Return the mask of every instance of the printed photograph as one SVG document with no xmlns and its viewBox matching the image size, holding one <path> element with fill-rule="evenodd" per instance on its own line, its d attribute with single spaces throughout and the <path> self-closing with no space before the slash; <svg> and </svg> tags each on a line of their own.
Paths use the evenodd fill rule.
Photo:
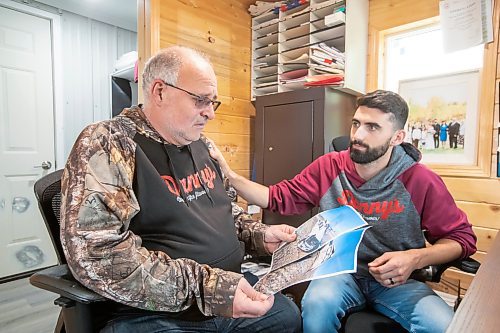
<svg viewBox="0 0 500 333">
<path fill-rule="evenodd" d="M 411 143 L 421 151 L 423 156 L 422 162 L 430 164 L 473 164 L 476 158 L 479 72 L 475 71 L 470 71 L 437 76 L 400 81 L 399 92 L 408 103 L 409 107 L 409 116 L 405 129 L 407 142 Z"/>
</svg>

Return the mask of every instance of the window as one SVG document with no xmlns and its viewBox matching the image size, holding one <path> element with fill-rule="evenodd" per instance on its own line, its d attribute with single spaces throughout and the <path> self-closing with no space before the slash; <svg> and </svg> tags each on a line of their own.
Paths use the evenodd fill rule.
<svg viewBox="0 0 500 333">
<path fill-rule="evenodd" d="M 434 25 L 389 35 L 385 37 L 385 46 L 384 89 L 398 92 L 399 81 L 404 80 L 472 70 L 482 68 L 483 64 L 483 45 L 479 45 L 475 47 L 464 50 L 451 53 L 444 53 L 442 42 L 442 34 L 439 24 Z"/>
<path fill-rule="evenodd" d="M 409 102 L 410 114 L 406 128 L 406 139 L 420 149 L 423 154 L 423 162 L 430 163 L 471 165 L 476 160 L 479 71 L 483 65 L 483 45 L 452 53 L 443 53 L 442 36 L 439 24 L 433 24 L 385 35 L 385 52 L 382 83 L 385 89 L 400 93 Z"/>
</svg>

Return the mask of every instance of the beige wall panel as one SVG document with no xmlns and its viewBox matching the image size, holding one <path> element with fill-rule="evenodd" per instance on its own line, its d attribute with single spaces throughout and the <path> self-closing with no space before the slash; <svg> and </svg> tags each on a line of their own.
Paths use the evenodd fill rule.
<svg viewBox="0 0 500 333">
<path fill-rule="evenodd" d="M 492 245 L 494 240 L 498 233 L 497 229 L 484 228 L 480 227 L 473 227 L 473 230 L 477 237 L 477 248 L 479 251 L 488 252 Z"/>
<path fill-rule="evenodd" d="M 221 151 L 227 153 L 251 153 L 252 144 L 250 135 L 230 134 L 205 132 L 204 134 L 215 142 Z"/>
<path fill-rule="evenodd" d="M 474 202 L 467 202 L 459 201 L 457 203 L 458 207 L 466 213 L 471 224 L 477 227 L 484 227 L 489 228 L 500 229 L 500 205 L 487 204 Z"/>
<path fill-rule="evenodd" d="M 500 179 L 480 179 L 466 178 L 444 177 L 442 178 L 455 199 L 455 200 L 488 203 L 499 205 L 500 203 Z"/>
<path fill-rule="evenodd" d="M 499 104 L 500 101 L 499 92 L 500 76 L 497 76 L 497 78 L 495 86 L 495 104 Z M 500 66 L 497 66 L 497 68 L 500 68 Z M 498 120 L 498 118 L 494 118 L 497 120 Z"/>
<path fill-rule="evenodd" d="M 177 42 L 182 40 L 186 41 L 195 40 L 199 38 L 211 43 L 216 47 L 231 47 L 228 49 L 218 49 L 208 53 L 212 55 L 219 53 L 226 54 L 229 60 L 234 52 L 246 53 L 250 54 L 250 51 L 245 50 L 251 38 L 250 21 L 250 17 L 248 14 L 246 19 L 238 21 L 232 21 L 228 20 L 223 17 L 215 15 L 202 14 L 198 11 L 186 10 L 182 8 L 178 8 L 171 10 L 165 10 L 163 5 L 160 16 L 161 32 L 160 39 L 166 42 Z M 169 30 L 168 27 L 176 24 L 176 31 Z M 242 61 L 242 58 L 236 58 L 237 61 Z M 207 38 L 211 37 L 210 42 Z"/>
<path fill-rule="evenodd" d="M 229 115 L 247 117 L 255 117 L 255 108 L 252 103 L 248 100 L 236 98 L 235 97 L 225 96 L 219 94 L 218 98 L 222 103 L 216 113 L 216 117 L 221 114 L 225 115 Z"/>
<path fill-rule="evenodd" d="M 215 119 L 208 122 L 205 128 L 206 133 L 207 132 L 223 133 L 230 134 L 250 134 L 251 123 L 250 119 L 244 117 L 225 115 L 217 115 Z"/>
<path fill-rule="evenodd" d="M 237 169 L 248 169 L 250 164 L 250 155 L 247 153 L 229 153 L 223 152 L 223 155 L 228 163 L 230 164 L 232 168 Z"/>
<path fill-rule="evenodd" d="M 434 0 L 369 0 L 369 24 L 378 29 L 382 30 L 432 17 L 439 15 L 439 0 Z"/>
<path fill-rule="evenodd" d="M 218 94 L 221 96 L 226 96 L 241 99 L 250 99 L 250 78 L 246 81 L 241 81 L 241 79 L 235 78 L 225 78 L 218 76 Z"/>
<path fill-rule="evenodd" d="M 474 276 L 473 274 L 465 273 L 453 268 L 450 268 L 443 273 L 442 279 L 450 283 L 442 283 L 439 285 L 447 287 L 448 293 L 456 295 L 457 291 L 458 280 L 460 280 L 460 288 L 468 289 L 472 280 Z M 462 295 L 464 292 L 462 290 Z"/>
<path fill-rule="evenodd" d="M 216 141 L 229 155 L 228 160 L 233 169 L 240 172 L 246 176 L 250 176 L 251 138 L 255 109 L 250 101 L 251 25 L 251 17 L 247 11 L 248 7 L 254 1 L 246 0 L 221 0 L 215 1 L 193 0 L 186 1 L 180 0 L 164 1 L 150 0 L 155 2 L 155 20 L 150 32 L 156 34 L 157 42 L 160 48 L 175 44 L 179 44 L 195 48 L 207 54 L 210 58 L 218 79 L 218 99 L 223 103 L 217 112 L 216 118 L 208 123 L 205 134 Z"/>
<path fill-rule="evenodd" d="M 474 259 L 480 262 L 480 263 L 484 262 L 485 256 L 486 258 L 487 253 L 483 251 L 477 251 L 474 255 L 470 256 Z"/>
<path fill-rule="evenodd" d="M 500 77 L 500 66 L 497 66 L 497 70 L 496 75 L 497 78 Z M 498 55 L 497 64 L 499 63 L 500 59 L 500 52 Z"/>
<path fill-rule="evenodd" d="M 205 0 L 162 0 L 161 5 L 162 15 L 177 18 L 176 21 L 185 25 L 193 22 L 185 22 L 180 20 L 186 16 L 179 16 L 180 13 L 188 13 L 196 16 L 198 21 L 212 21 L 216 19 L 229 22 L 234 25 L 250 28 L 250 16 L 247 11 L 248 7 L 248 1 L 224 0 L 209 1 Z"/>
<path fill-rule="evenodd" d="M 499 111 L 499 107 L 500 107 L 498 102 L 496 102 L 495 105 L 493 122 L 494 124 L 494 129 L 496 129 L 498 125 L 500 125 Z M 496 98 L 498 99 L 498 95 L 499 93 L 497 89 L 496 94 Z M 497 88 L 498 90 L 498 86 L 500 82 L 500 80 L 497 80 Z M 500 69 L 500 66 L 498 66 L 499 67 Z"/>
<path fill-rule="evenodd" d="M 498 141 L 498 129 L 494 128 L 492 132 L 493 139 L 492 142 L 491 154 L 495 156 L 494 161 L 495 163 L 496 161 L 496 155 L 499 142 Z M 495 108 L 495 112 L 498 112 L 498 104 L 496 104 Z"/>
<path fill-rule="evenodd" d="M 251 175 L 251 171 L 247 169 L 234 169 L 234 171 L 238 173 L 240 175 L 247 178 L 250 178 Z"/>
</svg>

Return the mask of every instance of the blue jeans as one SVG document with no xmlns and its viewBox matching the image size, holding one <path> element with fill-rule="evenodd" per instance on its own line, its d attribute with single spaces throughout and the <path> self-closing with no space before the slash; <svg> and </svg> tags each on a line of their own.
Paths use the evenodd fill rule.
<svg viewBox="0 0 500 333">
<path fill-rule="evenodd" d="M 125 319 L 110 321 L 100 333 L 124 333 L 131 332 L 135 333 L 190 332 L 297 332 L 301 332 L 301 319 L 299 311 L 296 305 L 286 297 L 281 294 L 276 294 L 273 307 L 264 316 L 257 318 L 238 318 L 238 319 L 219 317 L 214 317 L 204 321 L 198 322 L 191 322 L 173 319 L 169 319 L 158 315 L 135 317 Z"/>
<path fill-rule="evenodd" d="M 302 300 L 302 312 L 304 333 L 321 332 L 335 332 L 339 330 L 342 318 L 348 313 L 357 311 L 369 305 L 376 311 L 394 320 L 411 333 L 422 332 L 445 332 L 453 316 L 453 310 L 436 294 L 424 283 L 410 279 L 405 284 L 392 288 L 386 288 L 370 277 L 361 277 L 348 274 L 343 274 L 336 276 L 312 281 L 306 291 Z"/>
</svg>

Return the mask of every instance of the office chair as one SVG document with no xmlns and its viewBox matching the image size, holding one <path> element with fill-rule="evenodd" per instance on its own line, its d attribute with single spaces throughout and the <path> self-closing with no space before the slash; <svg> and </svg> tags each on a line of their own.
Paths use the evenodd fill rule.
<svg viewBox="0 0 500 333">
<path fill-rule="evenodd" d="M 349 314 L 343 320 L 342 332 L 347 333 L 374 333 L 378 332 L 381 333 L 390 332 L 392 333 L 407 332 L 403 327 L 391 319 L 368 308 L 360 311 Z M 465 272 L 475 274 L 481 264 L 472 258 L 464 258 L 445 264 L 429 266 L 413 272 L 410 278 L 424 282 L 439 282 L 442 274 L 447 268 L 454 267 Z M 340 136 L 332 139 L 330 151 L 340 151 L 349 149 L 350 140 L 349 136 Z M 461 300 L 460 296 L 455 304 L 455 311 Z"/>
<path fill-rule="evenodd" d="M 60 295 L 53 303 L 61 307 L 61 311 L 54 332 L 57 333 L 90 333 L 95 331 L 93 324 L 91 308 L 91 303 L 102 302 L 105 298 L 82 286 L 79 282 L 75 280 L 67 266 L 60 239 L 60 224 L 61 182 L 62 170 L 58 170 L 43 177 L 36 182 L 34 186 L 35 195 L 38 201 L 40 210 L 58 257 L 59 265 L 47 268 L 34 274 L 30 277 L 30 282 L 33 286 L 56 293 Z"/>
</svg>

